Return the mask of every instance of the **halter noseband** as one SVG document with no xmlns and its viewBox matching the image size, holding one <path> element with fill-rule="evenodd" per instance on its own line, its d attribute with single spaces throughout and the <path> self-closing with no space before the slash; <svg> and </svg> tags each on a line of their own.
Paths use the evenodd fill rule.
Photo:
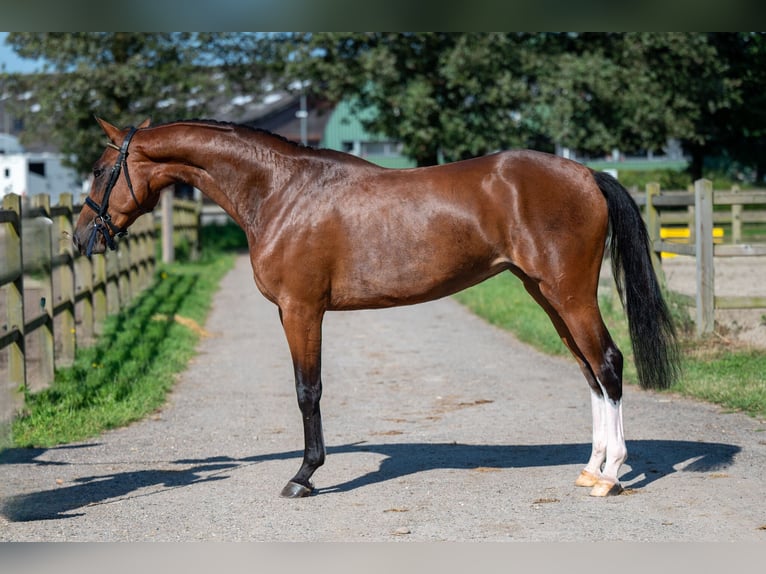
<svg viewBox="0 0 766 574">
<path fill-rule="evenodd" d="M 123 168 L 127 185 L 132 196 L 141 213 L 146 213 L 137 199 L 129 176 L 127 163 L 128 147 L 133 136 L 138 128 L 131 127 L 120 148 L 110 142 L 109 146 L 119 150 L 119 155 L 110 173 L 109 179 L 104 193 L 101 205 L 95 202 L 90 196 L 86 197 L 85 202 L 87 206 L 94 210 L 97 214 L 93 221 L 93 226 L 88 243 L 86 255 L 91 256 L 95 242 L 99 233 L 103 236 L 106 244 L 112 251 L 116 249 L 115 237 L 121 237 L 127 234 L 127 229 L 119 227 L 112 222 L 111 217 L 108 213 L 108 206 L 109 198 Z M 109 234 L 110 229 L 114 235 Z"/>
</svg>

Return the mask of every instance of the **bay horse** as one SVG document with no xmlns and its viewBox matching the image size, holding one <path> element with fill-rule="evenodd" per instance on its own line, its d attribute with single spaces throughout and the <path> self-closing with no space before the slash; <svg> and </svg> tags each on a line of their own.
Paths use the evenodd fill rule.
<svg viewBox="0 0 766 574">
<path fill-rule="evenodd" d="M 276 304 L 291 354 L 298 402 L 304 428 L 304 453 L 301 467 L 280 493 L 289 499 L 312 494 L 311 476 L 326 461 L 320 410 L 322 320 L 326 311 L 380 308 L 418 303 L 448 296 L 506 270 L 520 278 L 528 292 L 547 313 L 559 335 L 576 360 L 590 388 L 592 411 L 592 454 L 574 484 L 589 487 L 593 497 L 620 494 L 619 469 L 628 456 L 623 432 L 622 391 L 623 356 L 604 325 L 597 301 L 597 285 L 605 249 L 609 246 L 613 274 L 626 310 L 640 385 L 645 388 L 668 388 L 679 373 L 675 330 L 651 263 L 647 232 L 635 202 L 613 177 L 570 160 L 535 151 L 508 151 L 438 166 L 407 169 L 387 169 L 342 152 L 307 147 L 247 126 L 204 120 L 189 120 L 151 126 L 148 120 L 135 128 L 121 129 L 97 118 L 110 143 L 94 165 L 92 186 L 73 233 L 74 246 L 87 255 L 115 248 L 115 241 L 139 215 L 153 210 L 163 189 L 179 181 L 195 186 L 223 208 L 246 233 L 255 283 L 265 298 Z"/>
</svg>

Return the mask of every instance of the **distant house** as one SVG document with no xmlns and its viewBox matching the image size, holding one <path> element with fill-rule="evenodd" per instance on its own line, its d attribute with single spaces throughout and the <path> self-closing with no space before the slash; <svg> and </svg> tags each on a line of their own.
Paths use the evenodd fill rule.
<svg viewBox="0 0 766 574">
<path fill-rule="evenodd" d="M 414 167 L 417 163 L 401 154 L 402 144 L 383 136 L 370 133 L 363 128 L 362 121 L 368 114 L 375 113 L 371 110 L 365 110 L 358 114 L 353 111 L 351 103 L 344 100 L 339 103 L 332 112 L 325 128 L 321 146 L 353 154 L 385 167 L 396 168 Z"/>
<path fill-rule="evenodd" d="M 76 171 L 63 165 L 60 154 L 45 152 L 30 153 L 23 150 L 16 137 L 6 133 L 0 133 L 0 197 L 12 193 L 22 196 L 31 196 L 41 194 L 50 194 L 52 205 L 58 204 L 61 193 L 71 193 L 76 199 L 82 191 L 82 185 Z"/>
<path fill-rule="evenodd" d="M 353 110 L 349 101 L 342 101 L 334 107 L 328 102 L 309 97 L 302 102 L 300 96 L 287 94 L 283 92 L 273 92 L 264 97 L 263 102 L 268 102 L 268 106 L 262 105 L 252 110 L 250 116 L 241 123 L 272 132 L 295 142 L 305 142 L 308 146 L 328 148 L 353 154 L 385 167 L 413 167 L 416 163 L 402 155 L 400 143 L 379 135 L 369 133 L 362 125 L 362 120 L 373 111 L 365 110 L 360 114 Z"/>
<path fill-rule="evenodd" d="M 271 102 L 271 106 L 250 117 L 243 122 L 247 125 L 274 133 L 293 141 L 315 147 L 319 146 L 324 134 L 325 127 L 332 111 L 332 107 L 328 102 L 309 97 L 302 100 L 298 95 L 286 94 L 277 92 L 269 94 L 263 99 Z"/>
</svg>

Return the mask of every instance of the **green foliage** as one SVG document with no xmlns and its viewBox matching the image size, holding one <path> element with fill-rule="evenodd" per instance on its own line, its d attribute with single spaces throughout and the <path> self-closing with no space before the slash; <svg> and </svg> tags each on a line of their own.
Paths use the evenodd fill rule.
<svg viewBox="0 0 766 574">
<path fill-rule="evenodd" d="M 660 150 L 670 137 L 682 140 L 693 157 L 692 176 L 700 177 L 703 157 L 718 154 L 724 144 L 754 165 L 766 162 L 766 113 L 748 103 L 747 93 L 759 102 L 765 92 L 766 77 L 760 65 L 766 42 L 764 34 L 740 33 L 705 34 L 701 33 L 310 33 L 285 38 L 287 75 L 311 80 L 314 88 L 332 99 L 356 97 L 360 108 L 376 108 L 379 115 L 366 120 L 365 128 L 405 143 L 405 152 L 420 164 L 434 163 L 438 155 L 449 161 L 511 147 L 531 147 L 551 151 L 554 143 L 598 156 L 620 147 L 623 151 Z M 735 132 L 749 139 L 747 146 L 739 145 Z"/>
<path fill-rule="evenodd" d="M 132 305 L 106 321 L 104 332 L 94 346 L 78 350 L 75 362 L 71 367 L 57 370 L 54 383 L 44 391 L 27 394 L 24 412 L 13 422 L 13 441 L 16 446 L 49 446 L 83 439 L 138 419 L 160 407 L 178 372 L 184 369 L 193 354 L 199 334 L 188 325 L 203 324 L 213 296 L 222 276 L 233 265 L 233 256 L 220 254 L 205 264 L 172 265 L 158 272 L 155 285 L 140 295 Z"/>
<path fill-rule="evenodd" d="M 31 58 L 44 58 L 47 64 L 46 73 L 27 75 L 9 74 L 4 77 L 4 90 L 18 97 L 7 100 L 15 115 L 24 121 L 23 143 L 52 145 L 60 150 L 81 173 L 89 172 L 93 162 L 103 152 L 104 140 L 103 133 L 94 120 L 94 114 L 120 126 L 136 125 L 149 116 L 155 123 L 209 114 L 227 93 L 220 88 L 247 83 L 250 93 L 257 93 L 264 70 L 254 58 L 261 44 L 256 36 L 242 34 L 236 37 L 238 50 L 231 50 L 232 34 L 105 32 L 44 33 L 38 32 L 10 32 L 7 41 L 20 55 Z M 247 63 L 241 61 L 245 48 L 252 51 Z M 223 73 L 210 72 L 212 63 L 221 68 Z"/>
<path fill-rule="evenodd" d="M 236 224 L 232 222 L 228 222 L 224 224 L 215 224 L 202 226 L 200 229 L 200 240 L 202 247 L 202 254 L 203 258 L 212 253 L 215 257 L 219 252 L 245 251 L 248 249 L 248 245 L 246 236 L 243 230 Z"/>
<path fill-rule="evenodd" d="M 405 153 L 422 165 L 435 164 L 440 154 L 447 161 L 476 156 L 501 148 L 526 146 L 530 132 L 522 126 L 518 112 L 529 95 L 526 86 L 522 56 L 523 35 L 491 33 L 312 33 L 293 38 L 285 47 L 291 54 L 287 70 L 288 76 L 309 78 L 322 94 L 334 100 L 353 97 L 358 110 L 375 109 L 378 113 L 363 120 L 365 129 L 403 142 Z"/>
<path fill-rule="evenodd" d="M 670 137 L 680 140 L 691 159 L 689 169 L 692 179 L 703 176 L 706 159 L 721 156 L 760 183 L 766 173 L 766 33 L 659 33 L 653 32 L 587 33 L 355 33 L 42 33 L 12 32 L 7 40 L 21 55 L 45 58 L 56 75 L 3 76 L 3 92 L 16 95 L 7 102 L 26 123 L 25 141 L 47 142 L 61 149 L 83 173 L 102 151 L 102 136 L 92 117 L 95 113 L 119 125 L 136 124 L 149 115 L 157 122 L 204 114 L 218 115 L 229 93 L 257 96 L 267 82 L 294 90 L 298 82 L 330 100 L 352 99 L 358 108 L 377 110 L 363 121 L 365 129 L 403 143 L 405 154 L 422 165 L 477 156 L 504 148 L 527 147 L 553 152 L 557 144 L 597 158 L 617 147 L 627 153 L 661 150 Z"/>
</svg>

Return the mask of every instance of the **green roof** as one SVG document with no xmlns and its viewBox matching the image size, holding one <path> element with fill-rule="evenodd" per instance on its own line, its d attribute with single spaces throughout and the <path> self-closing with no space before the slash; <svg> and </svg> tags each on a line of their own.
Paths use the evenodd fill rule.
<svg viewBox="0 0 766 574">
<path fill-rule="evenodd" d="M 390 141 L 390 138 L 381 135 L 368 132 L 362 125 L 360 118 L 372 117 L 376 110 L 369 108 L 356 112 L 349 100 L 343 100 L 334 109 L 325 127 L 323 138 L 320 145 L 326 148 L 342 151 L 348 151 L 344 146 L 344 142 L 383 142 Z M 414 167 L 416 163 L 403 155 L 377 155 L 372 154 L 364 156 L 364 158 L 385 167 L 401 168 Z"/>
</svg>

